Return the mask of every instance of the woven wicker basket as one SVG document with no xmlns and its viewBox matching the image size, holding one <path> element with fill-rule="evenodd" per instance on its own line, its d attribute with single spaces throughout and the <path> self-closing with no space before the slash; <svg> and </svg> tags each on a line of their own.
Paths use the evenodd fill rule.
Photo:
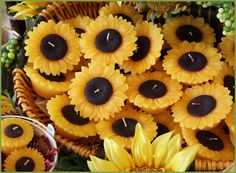
<svg viewBox="0 0 236 173">
<path fill-rule="evenodd" d="M 37 20 L 36 24 L 43 20 L 47 20 L 52 19 L 56 21 L 68 19 L 72 18 L 78 15 L 86 15 L 92 18 L 98 17 L 98 12 L 100 8 L 106 4 L 106 2 L 53 2 L 48 5 L 46 9 L 41 12 Z M 38 107 L 35 103 L 35 101 L 38 96 L 33 90 L 29 79 L 26 75 L 24 71 L 20 69 L 14 69 L 13 74 L 14 90 L 16 94 L 18 103 L 21 107 L 28 117 L 35 119 L 45 124 L 51 123 L 49 117 Z M 55 137 L 56 141 L 62 146 L 66 147 L 67 149 L 71 150 L 80 155 L 87 158 L 91 155 L 96 155 L 96 151 L 100 148 L 100 143 L 91 143 L 93 144 L 83 142 L 73 141 L 65 138 L 58 134 L 56 134 Z M 221 171 L 227 168 L 229 168 L 233 165 L 232 161 L 224 162 L 218 161 L 220 162 L 212 161 L 213 160 L 195 159 L 195 171 Z"/>
</svg>

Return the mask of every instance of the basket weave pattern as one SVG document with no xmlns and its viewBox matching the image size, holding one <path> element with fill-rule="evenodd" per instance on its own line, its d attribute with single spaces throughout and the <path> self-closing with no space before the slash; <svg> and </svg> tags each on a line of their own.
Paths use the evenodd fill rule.
<svg viewBox="0 0 236 173">
<path fill-rule="evenodd" d="M 16 94 L 18 104 L 19 104 L 28 117 L 35 119 L 45 124 L 50 123 L 51 121 L 48 116 L 43 113 L 37 106 L 35 103 L 35 101 L 38 96 L 33 90 L 29 79 L 26 75 L 24 71 L 20 69 L 14 69 L 13 74 L 14 90 Z M 56 21 L 61 20 L 69 19 L 74 17 L 78 15 L 86 15 L 92 18 L 98 17 L 98 12 L 100 8 L 106 4 L 106 2 L 53 2 L 46 6 L 48 7 L 39 14 L 47 20 L 52 19 Z M 95 155 L 96 152 L 100 144 L 96 143 L 90 144 L 86 144 L 84 143 L 67 139 L 56 133 L 55 137 L 56 141 L 61 145 L 66 147 L 67 149 L 71 150 L 80 155 L 87 158 L 91 155 Z M 218 162 L 210 160 L 200 159 L 195 159 L 195 171 L 220 171 L 232 166 L 233 161 L 224 162 L 218 161 Z"/>
</svg>

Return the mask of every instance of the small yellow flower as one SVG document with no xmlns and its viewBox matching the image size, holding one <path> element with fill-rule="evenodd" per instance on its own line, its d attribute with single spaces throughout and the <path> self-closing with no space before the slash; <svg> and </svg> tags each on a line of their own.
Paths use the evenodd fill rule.
<svg viewBox="0 0 236 173">
<path fill-rule="evenodd" d="M 140 170 L 140 168 L 145 168 L 145 170 L 175 171 L 176 172 L 185 171 L 193 161 L 198 151 L 199 145 L 196 145 L 182 149 L 181 146 L 181 139 L 180 135 L 176 135 L 173 137 L 171 137 L 173 132 L 170 132 L 160 136 L 152 143 L 147 136 L 147 135 L 140 124 L 136 125 L 134 140 L 132 142 L 131 153 L 124 149 L 123 145 L 119 145 L 112 140 L 105 138 L 104 142 L 104 146 L 107 160 L 103 160 L 98 158 L 94 156 L 90 156 L 91 160 L 87 162 L 88 166 L 91 171 L 100 171 L 107 172 L 114 171 L 127 172 Z"/>
</svg>

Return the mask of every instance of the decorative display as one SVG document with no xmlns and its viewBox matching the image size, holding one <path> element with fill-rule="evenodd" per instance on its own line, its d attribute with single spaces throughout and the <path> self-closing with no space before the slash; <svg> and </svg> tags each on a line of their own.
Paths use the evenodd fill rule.
<svg viewBox="0 0 236 173">
<path fill-rule="evenodd" d="M 123 1 L 115 2 L 68 2 L 56 1 L 43 4 L 35 2 L 18 2 L 16 6 L 11 7 L 18 19 L 25 18 L 26 30 L 19 35 L 14 27 L 10 30 L 4 26 L 9 38 L 1 48 L 2 82 L 2 170 L 11 172 L 24 171 L 32 172 L 55 171 L 87 171 L 150 172 L 219 171 L 230 167 L 234 161 L 234 95 L 235 91 L 234 72 L 235 41 L 234 36 L 234 4 L 230 2 L 129 2 Z M 8 2 L 6 6 L 7 10 L 12 3 Z M 11 22 L 17 18 L 9 18 Z M 15 114 L 21 115 L 18 119 Z"/>
<path fill-rule="evenodd" d="M 163 64 L 164 70 L 166 70 L 167 74 L 171 75 L 171 79 L 176 79 L 180 82 L 191 85 L 198 84 L 212 80 L 214 76 L 218 75 L 222 68 L 221 55 L 216 48 L 209 46 L 202 42 L 200 43 L 191 43 L 184 41 L 174 48 L 168 51 L 168 55 L 164 56 Z"/>
</svg>

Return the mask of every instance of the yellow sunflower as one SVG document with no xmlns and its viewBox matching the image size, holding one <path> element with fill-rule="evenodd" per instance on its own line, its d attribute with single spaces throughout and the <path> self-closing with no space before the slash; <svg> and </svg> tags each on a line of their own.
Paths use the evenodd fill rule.
<svg viewBox="0 0 236 173">
<path fill-rule="evenodd" d="M 34 131 L 32 126 L 27 122 L 24 120 L 19 119 L 15 118 L 6 118 L 2 120 L 1 133 L 2 135 L 1 140 L 2 142 L 1 143 L 2 151 L 6 154 L 10 154 L 13 150 L 21 148 L 27 146 L 32 139 L 34 135 Z"/>
<path fill-rule="evenodd" d="M 135 27 L 135 31 L 136 29 L 138 39 L 136 43 L 137 44 L 137 48 L 134 52 L 134 53 L 130 58 L 129 56 L 129 60 L 125 61 L 124 62 L 122 66 L 125 72 L 130 72 L 130 70 L 132 74 L 141 73 L 145 72 L 146 70 L 151 68 L 151 66 L 155 64 L 158 58 L 160 57 L 161 53 L 162 46 L 164 42 L 162 39 L 163 39 L 163 35 L 161 33 L 161 29 L 156 27 L 157 26 L 150 22 L 151 23 L 149 23 L 145 21 L 140 23 L 138 23 Z"/>
<path fill-rule="evenodd" d="M 165 109 L 179 100 L 183 93 L 181 90 L 182 89 L 182 85 L 175 80 L 171 79 L 168 75 L 163 72 L 156 71 L 154 72 L 147 72 L 140 74 L 134 75 L 127 78 L 128 89 L 126 93 L 130 102 L 133 103 L 141 108 L 148 109 L 156 110 Z"/>
<path fill-rule="evenodd" d="M 128 22 L 131 22 L 131 24 L 135 25 L 143 20 L 143 16 L 138 13 L 130 4 L 124 4 L 124 3 L 120 5 L 116 2 L 110 2 L 110 3 L 100 9 L 99 12 L 100 15 L 105 15 L 107 16 L 111 14 L 120 18 L 120 17 Z"/>
<path fill-rule="evenodd" d="M 135 127 L 137 123 L 140 123 L 145 132 L 147 133 L 149 140 L 153 140 L 157 133 L 156 132 L 157 128 L 156 124 L 153 120 L 153 117 L 149 114 L 145 113 L 141 111 L 138 111 L 128 106 L 124 106 L 120 112 L 115 114 L 114 118 L 111 118 L 108 120 L 101 121 L 96 125 L 98 133 L 99 134 L 101 139 L 109 138 L 114 140 L 114 141 L 120 145 L 124 145 L 126 148 L 130 148 L 134 135 L 135 131 Z"/>
<path fill-rule="evenodd" d="M 27 33 L 29 37 L 25 42 L 26 46 L 25 47 L 26 52 L 25 55 L 29 57 L 27 62 L 33 63 L 33 68 L 38 69 L 42 72 L 48 75 L 51 74 L 55 76 L 61 73 L 65 73 L 69 70 L 72 70 L 74 65 L 78 64 L 81 54 L 80 52 L 79 39 L 76 34 L 74 29 L 69 26 L 69 25 L 62 22 L 56 23 L 52 20 L 47 21 L 49 22 L 42 22 L 32 29 L 34 30 Z"/>
<path fill-rule="evenodd" d="M 176 123 L 173 121 L 173 117 L 171 116 L 170 111 L 166 111 L 156 114 L 153 115 L 154 121 L 155 121 L 157 126 L 158 126 L 157 133 L 157 137 L 165 133 L 167 133 L 171 131 L 173 131 L 173 134 L 178 135 L 176 134 L 181 134 L 181 129 L 178 123 Z"/>
<path fill-rule="evenodd" d="M 234 141 L 235 131 L 234 116 L 234 109 L 233 107 L 230 113 L 229 113 L 225 119 L 225 123 L 226 123 L 229 129 L 230 135 L 230 139 L 233 145 L 234 145 L 235 141 L 234 143 L 235 139 Z"/>
<path fill-rule="evenodd" d="M 229 136 L 226 134 L 220 129 L 216 128 L 208 130 L 202 130 L 198 129 L 196 130 L 192 130 L 187 128 L 183 128 L 182 130 L 183 136 L 188 146 L 197 145 L 195 144 L 200 144 L 200 147 L 198 152 L 197 157 L 207 159 L 218 161 L 230 161 L 234 160 L 234 148 L 232 144 L 230 142 Z"/>
<path fill-rule="evenodd" d="M 66 74 L 60 73 L 61 74 L 56 76 L 50 75 L 46 75 L 45 73 L 41 73 L 39 70 L 33 69 L 32 65 L 30 64 L 26 64 L 24 68 L 24 72 L 25 71 L 27 76 L 30 78 L 34 91 L 40 96 L 44 98 L 49 98 L 54 96 L 58 94 L 61 94 L 65 92 L 69 89 L 69 86 L 71 82 L 72 81 L 70 80 L 74 78 L 74 73 L 68 71 Z"/>
<path fill-rule="evenodd" d="M 186 89 L 182 97 L 182 99 L 177 102 L 172 108 L 172 112 L 173 112 L 172 116 L 174 117 L 174 121 L 180 123 L 180 126 L 188 128 L 195 130 L 196 129 L 203 129 L 212 128 L 219 124 L 221 120 L 223 120 L 230 111 L 232 104 L 232 96 L 229 95 L 230 91 L 222 85 L 218 84 L 211 84 L 207 83 L 200 86 L 197 85 Z"/>
<path fill-rule="evenodd" d="M 14 109 L 13 105 L 11 101 L 7 96 L 1 95 L 1 113 L 3 114 L 9 111 L 13 111 Z"/>
<path fill-rule="evenodd" d="M 6 159 L 4 163 L 4 171 L 9 172 L 41 172 L 45 171 L 46 167 L 43 155 L 35 149 L 31 148 L 24 148 L 16 150 L 9 155 Z"/>
<path fill-rule="evenodd" d="M 225 37 L 222 38 L 222 42 L 220 44 L 220 48 L 224 58 L 225 58 L 225 60 L 229 65 L 230 66 L 234 68 L 234 64 L 235 50 L 235 40 L 234 33 L 233 35 Z"/>
<path fill-rule="evenodd" d="M 218 83 L 222 85 L 224 85 L 224 87 L 226 87 L 230 90 L 230 94 L 233 98 L 233 102 L 234 100 L 234 92 L 235 94 L 234 88 L 235 84 L 234 80 L 235 82 L 234 75 L 234 71 L 232 67 L 229 67 L 227 63 L 223 63 L 222 68 L 220 72 L 216 77 L 215 75 L 213 82 Z"/>
<path fill-rule="evenodd" d="M 70 139 L 77 139 L 83 137 L 95 136 L 97 133 L 96 129 L 95 122 L 91 121 L 87 118 L 82 118 L 80 114 L 80 112 L 75 112 L 74 107 L 74 105 L 70 105 L 70 100 L 66 94 L 61 94 L 63 95 L 57 95 L 57 96 L 50 99 L 47 104 L 47 109 L 50 116 L 50 118 L 54 123 L 57 130 L 57 132 Z"/>
<path fill-rule="evenodd" d="M 68 24 L 75 29 L 76 33 L 77 33 L 79 38 L 81 38 L 81 34 L 86 32 L 86 28 L 90 23 L 93 20 L 91 19 L 87 16 L 78 16 L 76 17 L 71 19 L 65 20 L 64 19 L 63 23 L 67 23 Z"/>
<path fill-rule="evenodd" d="M 213 46 L 213 43 L 216 41 L 214 31 L 207 23 L 204 23 L 204 19 L 202 18 L 195 18 L 192 16 L 180 16 L 172 18 L 171 17 L 170 21 L 165 24 L 164 23 L 163 30 L 164 38 L 167 42 L 169 44 L 173 47 L 177 46 L 177 45 L 183 41 L 194 42 L 205 42 L 205 43 Z"/>
<path fill-rule="evenodd" d="M 178 172 L 182 172 L 186 170 L 195 158 L 199 147 L 199 145 L 188 147 L 184 149 L 181 148 L 181 142 L 180 135 L 176 135 L 172 137 L 172 132 L 167 133 L 159 136 L 152 144 L 146 132 L 139 123 L 136 125 L 134 138 L 131 145 L 131 154 L 123 146 L 111 139 L 105 138 L 104 143 L 104 147 L 107 160 L 103 160 L 94 156 L 90 156 L 91 161 L 87 161 L 88 166 L 91 172 L 133 172 L 171 172 L 169 171 Z"/>
<path fill-rule="evenodd" d="M 122 64 L 124 60 L 128 60 L 128 57 L 132 56 L 133 52 L 136 48 L 136 43 L 137 37 L 135 37 L 136 33 L 133 26 L 129 23 L 117 17 L 113 17 L 112 15 L 106 16 L 102 15 L 97 18 L 88 25 L 86 33 L 82 34 L 82 39 L 80 43 L 82 51 L 85 55 L 83 56 L 87 59 L 98 60 L 106 63 L 107 64 Z"/>
<path fill-rule="evenodd" d="M 194 84 L 198 84 L 212 80 L 214 76 L 215 76 L 219 73 L 222 68 L 222 62 L 220 61 L 221 57 L 221 55 L 216 48 L 209 46 L 202 42 L 200 43 L 190 43 L 186 41 L 184 41 L 176 47 L 168 51 L 168 55 L 165 56 L 163 61 L 163 65 L 164 69 L 170 75 L 172 79 L 176 79 L 180 82 L 181 82 L 192 85 Z"/>
<path fill-rule="evenodd" d="M 81 114 L 84 118 L 88 118 L 96 121 L 100 120 L 107 119 L 114 116 L 114 113 L 121 111 L 121 106 L 124 106 L 124 102 L 127 97 L 125 93 L 128 87 L 125 83 L 126 79 L 122 74 L 120 74 L 119 70 L 114 70 L 114 65 L 109 65 L 109 66 L 104 63 L 93 62 L 87 67 L 82 67 L 82 72 L 75 72 L 75 77 L 72 81 L 72 84 L 68 87 L 70 88 L 68 92 L 69 96 L 71 99 L 71 104 L 75 106 L 75 110 L 79 110 Z"/>
</svg>

